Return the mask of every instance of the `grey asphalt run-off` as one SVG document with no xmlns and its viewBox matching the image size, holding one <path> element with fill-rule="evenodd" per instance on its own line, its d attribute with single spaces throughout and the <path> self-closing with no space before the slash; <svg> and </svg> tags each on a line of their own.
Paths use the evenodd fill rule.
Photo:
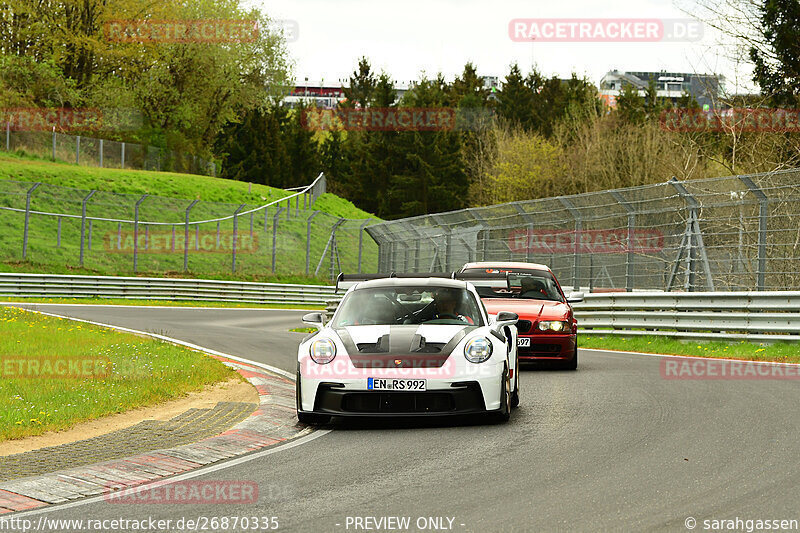
<svg viewBox="0 0 800 533">
<path fill-rule="evenodd" d="M 104 501 L 71 508 L 51 507 L 47 512 L 51 518 L 140 519 L 150 516 L 165 519 L 232 516 L 276 516 L 283 531 L 347 531 L 348 517 L 410 517 L 413 531 L 418 517 L 453 517 L 453 531 L 685 531 L 688 517 L 697 520 L 696 530 L 703 530 L 703 520 L 739 519 L 800 519 L 797 503 L 800 478 L 797 404 L 800 397 L 796 381 L 665 380 L 661 376 L 658 357 L 582 350 L 579 371 L 524 371 L 521 375 L 521 405 L 507 425 L 489 425 L 467 421 L 352 422 L 332 424 L 333 431 L 307 443 L 203 476 L 199 479 L 253 480 L 259 487 L 259 502 L 247 505 L 111 505 Z M 156 309 L 38 305 L 40 310 L 166 335 L 293 372 L 296 365 L 296 347 L 303 335 L 287 331 L 300 325 L 302 311 L 218 309 Z"/>
</svg>

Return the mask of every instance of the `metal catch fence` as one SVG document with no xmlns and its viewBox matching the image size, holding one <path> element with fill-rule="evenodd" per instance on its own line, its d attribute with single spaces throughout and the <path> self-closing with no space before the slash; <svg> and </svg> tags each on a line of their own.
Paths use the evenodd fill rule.
<svg viewBox="0 0 800 533">
<path fill-rule="evenodd" d="M 685 181 L 672 179 L 665 183 L 577 195 L 518 202 L 385 222 L 366 228 L 379 247 L 379 271 L 452 271 L 471 261 L 521 261 L 548 264 L 564 285 L 617 290 L 713 291 L 792 290 L 800 284 L 800 169 L 767 173 Z"/>
</svg>

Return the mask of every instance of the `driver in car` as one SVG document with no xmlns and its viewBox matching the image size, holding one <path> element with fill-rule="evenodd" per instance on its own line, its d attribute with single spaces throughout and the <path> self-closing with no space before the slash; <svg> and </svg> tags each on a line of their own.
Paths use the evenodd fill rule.
<svg viewBox="0 0 800 533">
<path fill-rule="evenodd" d="M 459 309 L 459 304 L 461 300 L 461 295 L 459 291 L 452 289 L 441 289 L 435 293 L 435 303 L 437 312 L 436 319 L 443 319 L 458 320 L 466 323 L 473 324 L 473 320 L 468 316 L 461 315 Z"/>
</svg>

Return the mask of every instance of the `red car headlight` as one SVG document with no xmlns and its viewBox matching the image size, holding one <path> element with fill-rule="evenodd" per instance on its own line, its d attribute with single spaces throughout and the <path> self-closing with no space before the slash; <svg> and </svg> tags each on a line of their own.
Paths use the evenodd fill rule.
<svg viewBox="0 0 800 533">
<path fill-rule="evenodd" d="M 570 332 L 570 326 L 569 322 L 565 321 L 540 321 L 537 326 L 538 331 L 547 332 L 565 333 Z"/>
</svg>

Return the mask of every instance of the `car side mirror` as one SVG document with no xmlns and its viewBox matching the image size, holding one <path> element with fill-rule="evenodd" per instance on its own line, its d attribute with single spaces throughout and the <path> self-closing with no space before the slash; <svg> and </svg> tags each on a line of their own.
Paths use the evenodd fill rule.
<svg viewBox="0 0 800 533">
<path fill-rule="evenodd" d="M 492 328 L 499 331 L 505 327 L 511 325 L 515 325 L 519 319 L 518 314 L 512 312 L 502 311 L 497 314 Z"/>
<path fill-rule="evenodd" d="M 567 301 L 570 303 L 576 303 L 583 302 L 584 300 L 584 293 L 582 292 L 573 292 L 567 297 Z"/>
<path fill-rule="evenodd" d="M 323 313 L 319 312 L 315 312 L 306 314 L 302 317 L 302 321 L 307 324 L 312 326 L 319 330 L 323 329 L 324 325 L 324 321 L 325 317 Z"/>
</svg>

